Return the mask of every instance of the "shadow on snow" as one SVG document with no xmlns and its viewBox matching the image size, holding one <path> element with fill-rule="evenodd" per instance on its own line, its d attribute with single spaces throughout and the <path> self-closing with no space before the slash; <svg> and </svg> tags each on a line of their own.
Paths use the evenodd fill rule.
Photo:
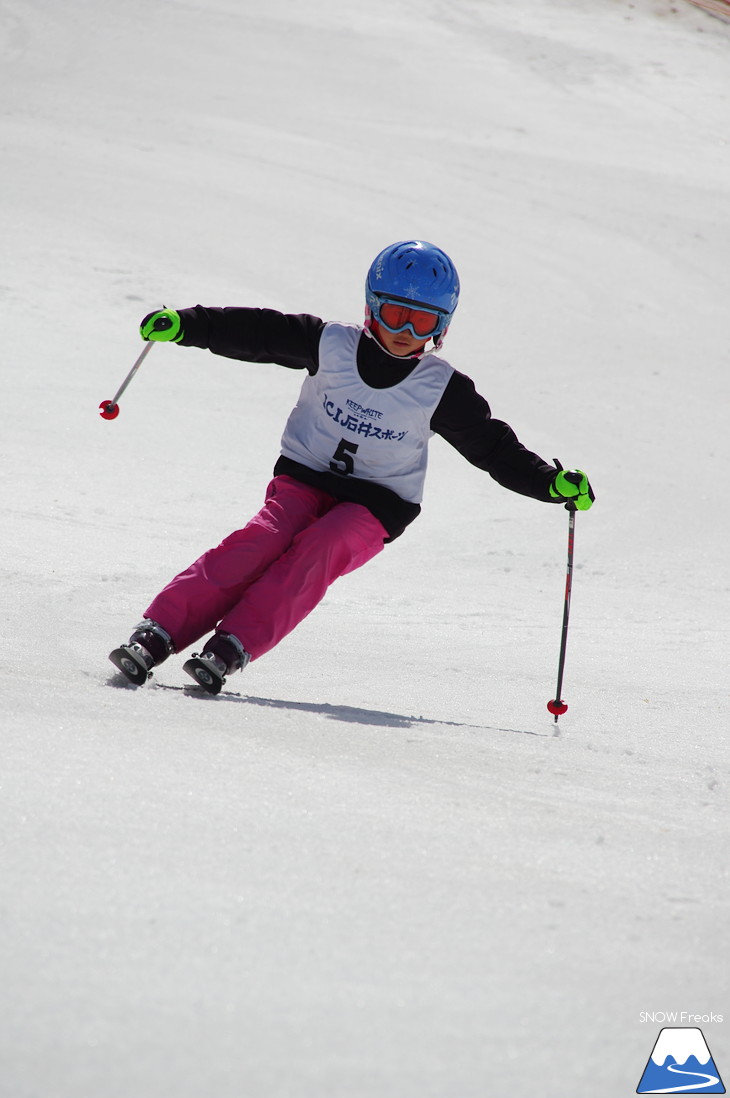
<svg viewBox="0 0 730 1098">
<path fill-rule="evenodd" d="M 156 682 L 151 684 L 157 689 L 177 692 L 191 698 L 212 702 L 226 702 L 266 708 L 311 713 L 341 722 L 387 728 L 411 728 L 428 726 L 504 732 L 542 737 L 547 734 L 527 730 L 490 726 L 476 725 L 465 722 L 450 721 L 329 703 L 292 701 L 257 697 L 228 691 L 224 691 L 214 697 L 193 684 L 178 686 Z M 128 687 L 135 690 L 139 689 L 121 680 L 123 676 L 112 676 L 107 684 L 114 687 Z"/>
</svg>

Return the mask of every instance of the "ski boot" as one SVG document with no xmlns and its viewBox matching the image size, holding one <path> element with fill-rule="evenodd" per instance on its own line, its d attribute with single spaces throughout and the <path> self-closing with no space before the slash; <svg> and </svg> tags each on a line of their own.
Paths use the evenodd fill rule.
<svg viewBox="0 0 730 1098">
<path fill-rule="evenodd" d="M 226 681 L 226 676 L 246 667 L 251 658 L 235 635 L 225 633 L 216 633 L 205 645 L 201 654 L 193 653 L 192 658 L 185 662 L 182 669 L 195 680 L 208 694 L 215 695 L 219 693 Z"/>
<path fill-rule="evenodd" d="M 109 659 L 120 672 L 135 686 L 143 684 L 151 676 L 153 667 L 163 662 L 175 649 L 170 636 L 159 624 L 149 619 L 144 619 L 135 628 L 128 643 L 120 646 L 109 654 Z"/>
</svg>

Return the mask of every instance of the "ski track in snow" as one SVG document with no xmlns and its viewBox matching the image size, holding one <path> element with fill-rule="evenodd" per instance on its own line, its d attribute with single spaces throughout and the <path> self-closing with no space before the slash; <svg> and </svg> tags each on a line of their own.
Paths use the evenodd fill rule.
<svg viewBox="0 0 730 1098">
<path fill-rule="evenodd" d="M 488 1095 L 612 1098 L 634 1092 L 653 1037 L 640 1010 L 723 1010 L 728 894 L 728 493 L 727 260 L 730 243 L 729 26 L 690 5 L 654 0 L 482 0 L 335 2 L 172 0 L 160 6 L 0 3 L 3 374 L 3 763 L 0 778 L 0 967 L 3 1007 L 0 1098 L 322 1098 L 481 1098 Z M 545 707 L 555 688 L 565 574 L 566 512 L 509 494 L 434 438 L 423 516 L 367 568 L 337 582 L 322 605 L 277 649 L 209 699 L 186 687 L 178 655 L 144 689 L 120 688 L 106 659 L 165 581 L 258 510 L 301 379 L 295 372 L 163 346 L 143 365 L 111 422 L 98 416 L 139 355 L 138 320 L 157 305 L 250 304 L 358 321 L 366 266 L 386 243 L 413 235 L 437 241 L 457 262 L 464 292 L 444 350 L 532 450 L 588 470 L 599 502 L 579 518 L 564 694 L 570 709 L 556 726 Z M 723 1070 L 722 1026 L 707 1036 Z"/>
</svg>

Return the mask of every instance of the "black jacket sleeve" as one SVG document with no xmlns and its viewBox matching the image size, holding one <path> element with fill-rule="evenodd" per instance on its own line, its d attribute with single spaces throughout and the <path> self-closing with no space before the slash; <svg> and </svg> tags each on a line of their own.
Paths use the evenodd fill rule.
<svg viewBox="0 0 730 1098">
<path fill-rule="evenodd" d="M 324 324 L 321 319 L 307 314 L 291 315 L 268 309 L 236 307 L 213 307 L 196 306 L 179 310 L 184 335 L 179 344 L 203 348 L 222 356 L 249 362 L 274 363 L 294 369 L 305 369 L 312 374 L 317 373 L 319 343 Z"/>
<path fill-rule="evenodd" d="M 492 418 L 490 406 L 476 390 L 473 381 L 465 375 L 455 371 L 431 420 L 431 429 L 443 437 L 473 465 L 488 472 L 501 486 L 516 492 L 545 502 L 555 502 L 549 494 L 549 486 L 556 474 L 556 468 L 522 445 L 511 427 L 503 421 Z"/>
</svg>

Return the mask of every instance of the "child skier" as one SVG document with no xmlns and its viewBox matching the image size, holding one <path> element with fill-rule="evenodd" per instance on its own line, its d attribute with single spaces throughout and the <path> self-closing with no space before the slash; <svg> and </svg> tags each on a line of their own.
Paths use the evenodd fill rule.
<svg viewBox="0 0 730 1098">
<path fill-rule="evenodd" d="M 505 488 L 545 502 L 570 502 L 585 511 L 595 498 L 586 475 L 580 470 L 559 471 L 523 446 L 507 423 L 492 418 L 489 406 L 468 378 L 438 355 L 458 302 L 460 282 L 447 254 L 429 242 L 410 240 L 387 246 L 375 259 L 367 275 L 365 325 L 330 323 L 310 315 L 286 315 L 272 310 L 240 307 L 165 309 L 146 315 L 140 329 L 143 340 L 170 341 L 248 362 L 271 362 L 307 372 L 298 400 L 285 426 L 279 458 L 261 510 L 248 524 L 205 553 L 157 594 L 126 644 L 110 653 L 111 662 L 134 684 L 142 684 L 160 662 L 212 632 L 201 651 L 182 667 L 209 693 L 217 695 L 228 676 L 269 651 L 316 607 L 335 578 L 361 567 L 404 531 L 420 512 L 430 435 L 437 433 Z"/>
</svg>

